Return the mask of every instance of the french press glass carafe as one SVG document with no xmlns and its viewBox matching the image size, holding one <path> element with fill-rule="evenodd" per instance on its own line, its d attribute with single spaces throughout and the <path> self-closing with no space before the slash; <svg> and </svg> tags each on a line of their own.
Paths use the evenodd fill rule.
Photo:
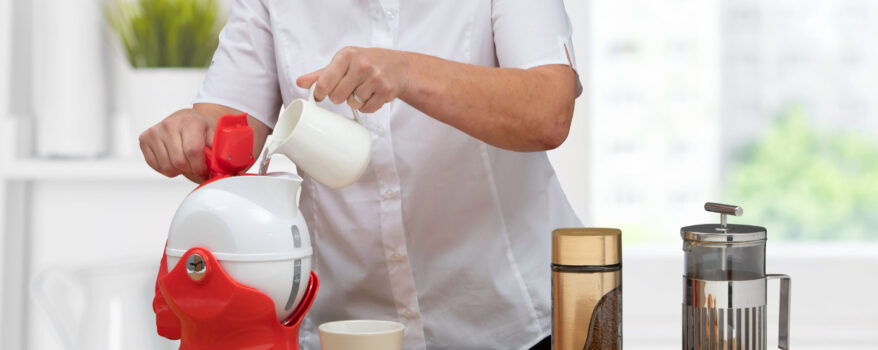
<svg viewBox="0 0 878 350">
<path fill-rule="evenodd" d="M 766 336 L 766 279 L 780 279 L 779 337 L 778 344 L 779 349 L 789 349 L 790 276 L 765 273 L 765 255 L 766 229 L 758 226 L 730 224 L 726 223 L 726 215 L 740 216 L 744 212 L 740 207 L 714 203 L 705 203 L 705 210 L 722 214 L 720 224 L 700 224 L 681 228 L 681 235 L 684 241 L 683 248 L 685 258 L 684 295 L 682 314 L 682 341 L 684 350 L 700 349 L 759 350 L 767 349 Z"/>
</svg>

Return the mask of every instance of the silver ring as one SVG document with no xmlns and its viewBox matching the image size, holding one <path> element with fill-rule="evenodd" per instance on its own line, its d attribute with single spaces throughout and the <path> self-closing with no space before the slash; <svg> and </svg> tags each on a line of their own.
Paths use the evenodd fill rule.
<svg viewBox="0 0 878 350">
<path fill-rule="evenodd" d="M 365 104 L 366 102 L 366 101 L 362 99 L 354 92 L 353 94 L 352 94 L 355 101 L 361 104 Z"/>
</svg>

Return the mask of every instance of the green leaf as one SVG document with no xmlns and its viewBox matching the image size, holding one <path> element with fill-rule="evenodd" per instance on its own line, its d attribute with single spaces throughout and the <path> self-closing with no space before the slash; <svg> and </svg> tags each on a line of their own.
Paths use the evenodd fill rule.
<svg viewBox="0 0 878 350">
<path fill-rule="evenodd" d="M 109 26 L 118 36 L 130 64 L 134 67 L 207 67 L 218 44 L 218 35 L 225 18 L 221 13 L 217 0 L 108 0 L 104 7 L 104 16 Z"/>
<path fill-rule="evenodd" d="M 728 199 L 747 208 L 751 221 L 767 227 L 773 237 L 792 240 L 878 240 L 878 143 L 860 133 L 816 129 L 811 125 L 802 108 L 792 105 L 778 117 L 773 125 L 759 140 L 739 151 L 730 168 Z"/>
</svg>

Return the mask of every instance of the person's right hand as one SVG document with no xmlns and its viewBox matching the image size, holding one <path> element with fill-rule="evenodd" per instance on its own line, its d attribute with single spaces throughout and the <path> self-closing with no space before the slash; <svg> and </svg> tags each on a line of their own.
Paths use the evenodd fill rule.
<svg viewBox="0 0 878 350">
<path fill-rule="evenodd" d="M 144 157 L 149 166 L 167 177 L 175 177 L 182 174 L 190 180 L 197 183 L 203 183 L 209 176 L 204 151 L 204 147 L 212 144 L 213 131 L 217 119 L 206 116 L 191 108 L 177 111 L 142 133 L 139 138 L 140 146 Z"/>
</svg>

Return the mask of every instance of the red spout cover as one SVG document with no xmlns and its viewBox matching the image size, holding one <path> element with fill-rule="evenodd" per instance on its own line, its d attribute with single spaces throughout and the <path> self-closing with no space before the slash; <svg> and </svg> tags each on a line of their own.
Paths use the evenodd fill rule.
<svg viewBox="0 0 878 350">
<path fill-rule="evenodd" d="M 180 339 L 181 335 L 181 327 L 179 319 L 175 316 L 162 296 L 158 281 L 158 279 L 166 275 L 167 260 L 166 255 L 163 254 L 160 265 L 157 279 L 155 285 L 155 294 L 153 302 L 153 309 L 156 315 L 156 322 L 158 335 L 174 340 Z"/>
<path fill-rule="evenodd" d="M 283 324 L 277 321 L 273 302 L 268 296 L 254 289 L 236 282 L 229 277 L 209 251 L 201 248 L 192 248 L 184 254 L 171 272 L 165 272 L 164 261 L 157 280 L 157 292 L 153 304 L 156 314 L 159 334 L 171 339 L 181 339 L 180 350 L 222 350 L 247 349 L 299 350 L 298 338 L 299 328 L 305 314 L 313 302 L 319 285 L 319 280 L 313 272 L 304 296 L 291 317 Z M 206 269 L 204 277 L 198 281 L 191 280 L 186 270 L 187 259 L 193 254 L 198 254 L 203 258 Z M 175 329 L 172 319 L 178 320 Z"/>
<path fill-rule="evenodd" d="M 211 178 L 235 176 L 249 168 L 256 161 L 253 152 L 253 130 L 247 125 L 247 113 L 238 115 L 226 115 L 219 118 L 215 130 L 212 147 L 205 147 L 205 154 Z"/>
</svg>

